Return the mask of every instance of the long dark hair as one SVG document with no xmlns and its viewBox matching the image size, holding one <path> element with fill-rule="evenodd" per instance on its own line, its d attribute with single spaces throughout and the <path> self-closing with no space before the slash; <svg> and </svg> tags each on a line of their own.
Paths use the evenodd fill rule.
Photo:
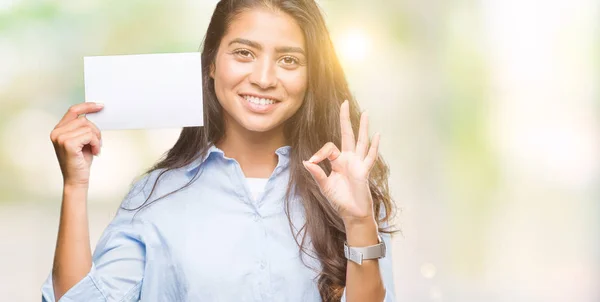
<svg viewBox="0 0 600 302">
<path fill-rule="evenodd" d="M 302 165 L 302 160 L 309 158 L 327 142 L 332 142 L 338 146 L 342 143 L 339 116 L 340 105 L 345 100 L 349 100 L 350 116 L 354 132 L 358 132 L 360 113 L 357 103 L 349 91 L 348 85 L 333 46 L 320 9 L 314 0 L 221 0 L 216 6 L 204 39 L 201 57 L 203 69 L 204 127 L 185 127 L 174 146 L 147 173 L 157 170 L 161 170 L 146 201 L 137 208 L 128 210 L 138 210 L 188 186 L 198 178 L 193 176 L 189 182 L 178 189 L 149 202 L 162 175 L 170 170 L 181 168 L 206 155 L 209 147 L 219 141 L 225 133 L 222 108 L 216 96 L 213 80 L 210 76 L 210 69 L 213 64 L 222 38 L 225 34 L 232 19 L 240 13 L 253 8 L 261 7 L 283 12 L 294 18 L 302 30 L 306 41 L 308 66 L 308 86 L 302 106 L 285 124 L 286 139 L 291 145 L 290 180 L 285 199 L 285 209 L 293 235 L 299 246 L 299 253 L 318 258 L 322 267 L 318 277 L 318 287 L 323 301 L 340 301 L 345 285 L 347 261 L 343 254 L 343 244 L 346 238 L 344 223 L 320 191 L 316 183 Z M 384 222 L 388 222 L 395 209 L 388 190 L 388 168 L 380 156 L 369 174 L 369 184 L 376 214 L 385 211 L 384 217 L 376 217 L 380 226 Z M 306 223 L 298 231 L 292 226 L 289 210 L 292 193 L 301 201 L 305 211 Z M 331 172 L 331 165 L 324 161 L 321 165 L 327 174 Z M 306 246 L 306 237 L 309 235 L 313 251 L 309 252 Z M 392 233 L 389 229 L 380 227 L 380 232 Z"/>
</svg>

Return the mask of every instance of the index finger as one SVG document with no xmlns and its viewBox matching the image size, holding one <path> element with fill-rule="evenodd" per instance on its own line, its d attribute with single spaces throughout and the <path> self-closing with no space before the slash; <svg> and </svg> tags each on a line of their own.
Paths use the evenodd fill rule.
<svg viewBox="0 0 600 302">
<path fill-rule="evenodd" d="M 79 115 L 89 113 L 98 112 L 105 106 L 101 103 L 89 102 L 84 102 L 71 106 L 59 122 L 56 127 L 59 127 L 71 121 L 76 119 Z"/>
</svg>

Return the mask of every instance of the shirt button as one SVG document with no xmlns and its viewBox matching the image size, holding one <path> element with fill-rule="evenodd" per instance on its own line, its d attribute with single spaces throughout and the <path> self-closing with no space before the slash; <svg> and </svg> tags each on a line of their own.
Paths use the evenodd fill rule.
<svg viewBox="0 0 600 302">
<path fill-rule="evenodd" d="M 265 269 L 266 267 L 266 263 L 263 261 L 260 262 L 260 267 L 261 269 Z"/>
</svg>

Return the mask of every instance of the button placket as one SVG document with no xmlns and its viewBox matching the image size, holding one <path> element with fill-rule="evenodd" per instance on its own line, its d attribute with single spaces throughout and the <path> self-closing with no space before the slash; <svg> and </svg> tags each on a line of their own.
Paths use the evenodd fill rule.
<svg viewBox="0 0 600 302">
<path fill-rule="evenodd" d="M 245 203 L 253 205 L 253 202 L 245 181 L 243 173 L 239 164 L 235 159 L 230 159 L 232 167 L 230 171 L 231 175 L 230 179 L 235 187 L 235 192 L 239 199 Z"/>
</svg>

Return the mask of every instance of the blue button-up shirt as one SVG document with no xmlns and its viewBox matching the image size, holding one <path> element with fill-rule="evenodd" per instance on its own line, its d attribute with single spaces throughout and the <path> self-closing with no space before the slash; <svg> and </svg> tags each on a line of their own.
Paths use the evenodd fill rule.
<svg viewBox="0 0 600 302">
<path fill-rule="evenodd" d="M 251 194 L 240 166 L 236 160 L 225 156 L 223 151 L 213 145 L 204 157 L 186 167 L 170 171 L 163 175 L 152 197 L 161 196 L 185 185 L 199 171 L 198 178 L 189 187 L 155 202 L 138 212 L 120 209 L 103 233 L 94 251 L 91 271 L 62 297 L 60 301 L 177 301 L 321 301 L 317 283 L 318 273 L 321 267 L 319 261 L 298 252 L 299 248 L 292 234 L 299 230 L 305 221 L 302 205 L 297 198 L 290 202 L 290 213 L 294 228 L 293 233 L 284 209 L 284 200 L 289 178 L 289 145 L 277 149 L 278 164 L 266 185 L 264 193 L 255 200 L 251 198 Z M 123 202 L 125 208 L 135 208 L 145 201 L 160 171 L 154 171 L 135 184 Z M 388 255 L 379 262 L 386 290 L 386 301 L 394 301 L 391 256 L 388 248 Z M 42 301 L 55 301 L 51 275 L 42 286 Z M 390 235 L 381 234 L 386 244 L 390 248 Z M 301 259 L 311 267 L 306 267 Z"/>
</svg>

